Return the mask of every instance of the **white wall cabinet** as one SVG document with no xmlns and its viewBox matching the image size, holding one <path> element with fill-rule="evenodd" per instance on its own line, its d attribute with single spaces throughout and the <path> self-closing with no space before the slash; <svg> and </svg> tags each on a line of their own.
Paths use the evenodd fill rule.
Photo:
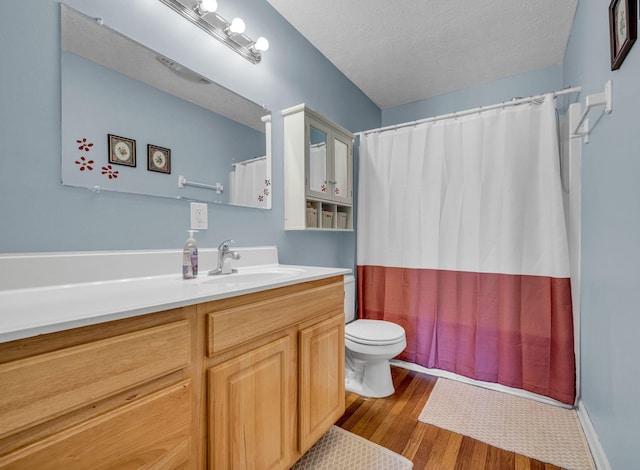
<svg viewBox="0 0 640 470">
<path fill-rule="evenodd" d="M 285 230 L 353 230 L 353 134 L 325 117 L 301 104 L 283 111 L 284 121 L 285 157 Z"/>
</svg>

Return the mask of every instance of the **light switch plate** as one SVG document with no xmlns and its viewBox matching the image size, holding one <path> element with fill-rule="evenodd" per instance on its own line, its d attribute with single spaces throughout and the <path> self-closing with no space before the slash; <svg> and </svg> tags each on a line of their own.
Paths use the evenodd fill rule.
<svg viewBox="0 0 640 470">
<path fill-rule="evenodd" d="M 208 207 L 206 203 L 202 203 L 190 202 L 191 220 L 191 229 L 194 230 L 208 229 Z"/>
</svg>

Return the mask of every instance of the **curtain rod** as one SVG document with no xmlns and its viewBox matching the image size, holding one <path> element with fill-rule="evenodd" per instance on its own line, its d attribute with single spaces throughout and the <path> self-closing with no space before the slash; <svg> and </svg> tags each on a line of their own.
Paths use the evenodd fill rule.
<svg viewBox="0 0 640 470">
<path fill-rule="evenodd" d="M 258 161 L 266 159 L 266 156 L 258 156 L 260 157 L 256 157 L 242 161 L 238 162 L 232 163 L 233 168 L 234 167 L 238 165 L 244 165 L 252 163 Z"/>
<path fill-rule="evenodd" d="M 548 94 L 552 94 L 554 98 L 558 96 L 574 93 L 578 93 L 582 90 L 580 86 L 576 86 L 558 91 L 536 95 L 524 98 L 515 98 L 511 100 L 492 105 L 478 107 L 462 111 L 445 114 L 437 116 L 399 124 L 363 131 L 355 134 L 361 136 L 376 132 L 390 130 L 451 118 L 455 118 L 480 112 L 510 106 L 526 103 L 542 99 Z"/>
</svg>

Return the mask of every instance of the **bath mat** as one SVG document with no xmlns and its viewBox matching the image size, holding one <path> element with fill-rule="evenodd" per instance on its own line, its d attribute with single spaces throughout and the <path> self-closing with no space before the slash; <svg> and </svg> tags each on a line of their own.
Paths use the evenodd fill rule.
<svg viewBox="0 0 640 470">
<path fill-rule="evenodd" d="M 439 377 L 419 417 L 419 421 L 468 436 L 493 446 L 567 469 L 576 470 L 591 470 L 595 469 L 579 420 L 575 411 L 554 406 L 496 391 Z"/>
<path fill-rule="evenodd" d="M 290 470 L 399 470 L 409 470 L 413 468 L 413 463 L 405 457 L 336 426 L 332 426 L 317 443 L 312 446 Z"/>
</svg>

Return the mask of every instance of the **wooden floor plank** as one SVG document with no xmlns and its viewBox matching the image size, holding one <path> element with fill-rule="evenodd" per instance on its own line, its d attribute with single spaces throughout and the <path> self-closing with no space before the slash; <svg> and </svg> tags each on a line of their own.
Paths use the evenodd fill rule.
<svg viewBox="0 0 640 470">
<path fill-rule="evenodd" d="M 516 453 L 515 458 L 515 470 L 531 470 L 531 464 L 530 459 L 526 457 Z"/>
<path fill-rule="evenodd" d="M 460 446 L 461 436 L 442 429 L 438 428 L 438 433 L 428 460 L 424 468 L 451 470 L 455 467 L 455 462 L 457 459 L 457 452 Z M 452 462 L 451 457 L 451 448 L 456 447 L 456 454 Z M 460 436 L 460 439 L 459 439 L 455 436 Z"/>
<path fill-rule="evenodd" d="M 351 392 L 346 392 L 346 411 L 336 424 L 345 429 L 402 455 L 413 461 L 415 470 L 423 469 L 480 470 L 563 470 L 558 467 L 491 446 L 467 436 L 463 436 L 428 424 L 419 422 L 418 418 L 436 382 L 437 378 L 424 374 L 392 366 L 392 375 L 396 392 L 390 397 L 378 399 L 364 398 Z"/>
<path fill-rule="evenodd" d="M 398 403 L 401 408 L 396 416 L 385 419 L 386 432 L 382 433 L 374 433 L 375 438 L 373 441 L 398 453 L 401 453 L 406 444 L 413 432 L 413 430 L 417 424 L 423 424 L 417 422 L 417 418 L 407 420 L 406 417 L 410 417 L 415 405 L 411 398 L 418 398 L 422 394 L 414 392 L 410 396 L 409 400 L 398 401 Z"/>
<path fill-rule="evenodd" d="M 456 463 L 456 470 L 465 470 L 468 468 L 483 468 L 489 445 L 464 435 Z"/>
<path fill-rule="evenodd" d="M 541 462 L 536 460 L 530 459 L 530 461 L 529 466 L 530 470 L 545 470 L 545 464 Z"/>
<path fill-rule="evenodd" d="M 404 390 L 404 393 L 392 400 L 393 406 L 389 411 L 384 420 L 371 436 L 371 441 L 376 442 L 381 441 L 385 435 L 389 433 L 394 424 L 398 426 L 402 426 L 404 420 L 398 418 L 404 416 L 408 412 L 412 416 L 414 407 L 413 402 L 420 402 L 420 393 L 424 398 L 425 404 L 428 394 L 424 394 L 425 389 L 422 385 L 421 381 L 414 378 Z"/>
<path fill-rule="evenodd" d="M 415 426 L 409 440 L 403 449 L 401 454 L 411 460 L 413 459 L 417 452 L 424 438 L 426 431 L 426 426 Z"/>
<path fill-rule="evenodd" d="M 461 445 L 464 436 L 456 433 L 449 433 L 449 439 L 443 456 L 442 465 L 437 468 L 448 469 L 452 470 L 455 468 Z"/>
<path fill-rule="evenodd" d="M 414 470 L 426 468 L 434 448 L 434 445 L 438 438 L 438 434 L 439 428 L 428 424 L 419 423 L 418 426 L 425 428 L 424 437 L 412 461 L 414 462 Z"/>
</svg>

